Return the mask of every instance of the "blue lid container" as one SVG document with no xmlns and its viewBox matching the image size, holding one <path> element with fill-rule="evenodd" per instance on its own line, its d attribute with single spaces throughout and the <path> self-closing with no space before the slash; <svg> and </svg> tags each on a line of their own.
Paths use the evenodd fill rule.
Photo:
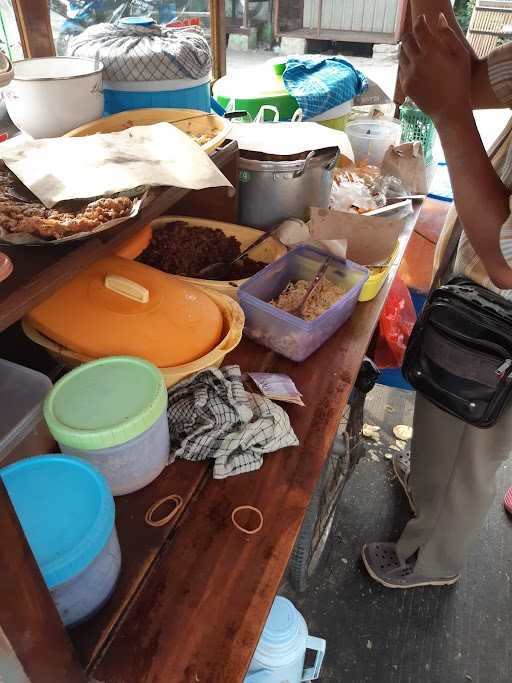
<svg viewBox="0 0 512 683">
<path fill-rule="evenodd" d="M 88 463 L 78 458 L 62 455 L 42 455 L 20 461 L 0 470 L 0 475 L 7 490 L 24 532 L 47 585 L 50 589 L 73 578 L 87 568 L 103 550 L 113 531 L 115 516 L 113 496 L 104 477 Z"/>
<path fill-rule="evenodd" d="M 312 354 L 350 318 L 358 301 L 360 292 L 369 275 L 367 269 L 352 262 L 331 256 L 331 263 L 326 273 L 326 278 L 344 289 L 345 293 L 336 303 L 314 320 L 304 320 L 274 306 L 269 302 L 277 297 L 286 287 L 288 283 L 303 279 L 313 280 L 328 254 L 311 246 L 298 246 L 259 272 L 238 288 L 239 302 L 245 313 L 245 323 L 244 332 L 248 337 L 294 361 L 301 362 Z"/>
<path fill-rule="evenodd" d="M 129 27 L 136 26 L 148 27 L 154 25 L 155 23 L 154 19 L 148 16 L 130 16 L 119 19 L 118 23 L 123 26 Z"/>
</svg>

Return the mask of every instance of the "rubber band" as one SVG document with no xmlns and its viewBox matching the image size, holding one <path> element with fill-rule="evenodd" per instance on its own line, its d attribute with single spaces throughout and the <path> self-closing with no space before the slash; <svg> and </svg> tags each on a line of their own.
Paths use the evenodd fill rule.
<svg viewBox="0 0 512 683">
<path fill-rule="evenodd" d="M 145 522 L 152 527 L 159 527 L 163 526 L 172 520 L 183 505 L 183 500 L 181 496 L 174 494 L 172 494 L 161 499 L 154 503 L 147 511 L 145 515 Z M 168 515 L 158 520 L 153 520 L 153 515 L 157 509 L 167 501 L 173 501 L 175 505 Z"/>
<path fill-rule="evenodd" d="M 243 505 L 238 507 L 234 509 L 231 516 L 232 522 L 237 529 L 244 533 L 248 535 L 252 535 L 258 533 L 262 529 L 263 525 L 263 514 L 259 509 L 252 506 L 247 505 Z M 236 520 L 236 515 L 240 512 L 246 510 L 254 512 L 259 516 L 259 523 L 257 527 L 253 529 L 248 529 L 240 525 Z"/>
</svg>

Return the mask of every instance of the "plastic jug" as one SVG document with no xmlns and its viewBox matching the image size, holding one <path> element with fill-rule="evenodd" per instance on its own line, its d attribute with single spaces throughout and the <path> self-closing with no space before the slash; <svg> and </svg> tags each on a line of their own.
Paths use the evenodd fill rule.
<svg viewBox="0 0 512 683">
<path fill-rule="evenodd" d="M 318 680 L 325 652 L 326 640 L 309 636 L 306 623 L 303 617 L 289 600 L 278 595 L 274 602 L 247 674 L 243 683 L 299 683 L 303 681 Z M 313 667 L 305 669 L 304 664 L 306 650 L 312 650 L 316 652 L 316 659 Z"/>
</svg>

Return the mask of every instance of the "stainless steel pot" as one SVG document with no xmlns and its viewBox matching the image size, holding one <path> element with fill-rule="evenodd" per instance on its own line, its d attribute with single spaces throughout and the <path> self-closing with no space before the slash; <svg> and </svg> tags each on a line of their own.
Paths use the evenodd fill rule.
<svg viewBox="0 0 512 683">
<path fill-rule="evenodd" d="M 290 217 L 303 219 L 307 208 L 311 206 L 324 208 L 328 206 L 333 180 L 334 170 L 339 154 L 338 149 L 327 149 L 309 153 L 306 159 L 288 161 L 256 160 L 244 158 L 242 151 L 240 161 L 239 206 L 239 224 L 267 230 Z"/>
</svg>

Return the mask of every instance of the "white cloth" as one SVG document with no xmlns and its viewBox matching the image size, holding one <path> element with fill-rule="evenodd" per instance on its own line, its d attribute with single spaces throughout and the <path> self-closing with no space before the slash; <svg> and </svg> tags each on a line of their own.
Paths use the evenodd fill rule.
<svg viewBox="0 0 512 683">
<path fill-rule="evenodd" d="M 139 26 L 124 27 L 116 24 L 102 23 L 88 28 L 71 41 L 68 50 L 70 56 L 88 57 L 94 59 L 98 57 L 104 66 L 103 79 L 109 81 L 133 81 L 137 82 L 190 79 L 198 79 L 206 76 L 211 72 L 212 62 L 210 48 L 200 27 L 167 28 L 157 25 L 147 27 Z"/>
</svg>

